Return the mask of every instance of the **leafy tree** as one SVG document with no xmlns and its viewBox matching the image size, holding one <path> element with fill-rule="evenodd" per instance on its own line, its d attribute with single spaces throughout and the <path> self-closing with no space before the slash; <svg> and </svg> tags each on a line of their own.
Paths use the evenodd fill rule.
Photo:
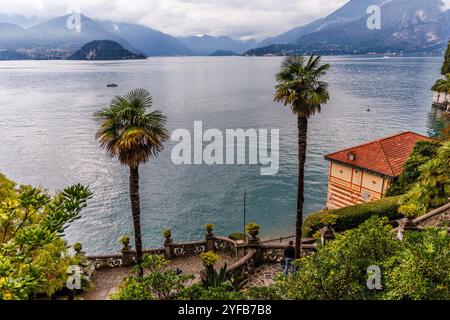
<svg viewBox="0 0 450 320">
<path fill-rule="evenodd" d="M 66 242 L 62 238 L 63 233 L 69 224 L 80 217 L 80 212 L 86 207 L 87 201 L 91 196 L 89 189 L 80 185 L 76 185 L 65 189 L 60 193 L 52 197 L 47 192 L 28 186 L 23 186 L 17 189 L 11 189 L 15 184 L 3 177 L 10 189 L 7 196 L 0 200 L 0 299 L 14 300 L 19 299 L 28 299 L 40 295 L 51 296 L 63 288 L 67 278 L 66 271 L 68 266 L 73 264 L 73 258 L 68 255 Z"/>
<path fill-rule="evenodd" d="M 444 75 L 450 74 L 450 42 L 449 42 L 447 50 L 445 54 L 444 61 L 441 71 L 441 74 Z"/>
<path fill-rule="evenodd" d="M 308 119 L 313 115 L 321 110 L 321 106 L 329 100 L 328 85 L 326 82 L 320 80 L 326 73 L 330 66 L 329 64 L 320 65 L 321 57 L 316 57 L 312 56 L 308 59 L 301 56 L 290 56 L 285 58 L 281 66 L 281 71 L 275 76 L 278 83 L 276 86 L 275 101 L 283 103 L 285 106 L 289 106 L 297 118 L 298 138 L 298 158 L 299 164 L 297 194 L 296 229 L 296 251 L 298 258 L 301 254 L 301 241 L 303 217 L 304 193 L 304 182 L 307 142 Z"/>
<path fill-rule="evenodd" d="M 94 114 L 100 128 L 96 135 L 101 145 L 107 152 L 110 157 L 117 158 L 121 164 L 129 167 L 130 171 L 130 196 L 135 237 L 136 261 L 139 266 L 142 261 L 142 245 L 140 211 L 139 178 L 139 165 L 145 163 L 152 157 L 156 157 L 164 148 L 164 142 L 168 140 L 168 132 L 166 128 L 166 117 L 159 111 L 154 111 L 146 114 L 147 109 L 151 108 L 153 103 L 152 97 L 148 91 L 144 89 L 135 89 L 122 96 L 118 96 L 113 99 L 109 106 Z M 139 275 L 143 275 L 142 268 Z"/>
<path fill-rule="evenodd" d="M 442 145 L 436 141 L 420 141 L 416 143 L 416 144 L 411 154 L 407 160 L 404 165 L 404 171 L 401 176 L 394 180 L 389 189 L 386 196 L 394 196 L 403 195 L 409 191 L 414 185 L 420 177 L 420 167 L 436 156 L 439 148 Z"/>
<path fill-rule="evenodd" d="M 401 250 L 386 263 L 386 268 L 391 271 L 386 275 L 385 284 L 386 282 L 385 290 L 382 295 L 382 299 L 397 300 L 450 300 L 450 238 L 447 234 L 447 230 L 443 229 L 434 229 L 430 228 L 423 232 L 412 232 L 406 233 L 403 243 L 403 249 Z"/>
<path fill-rule="evenodd" d="M 330 242 L 325 246 L 319 246 L 316 254 L 300 259 L 297 263 L 300 267 L 298 272 L 288 278 L 282 276 L 271 286 L 267 288 L 257 288 L 246 291 L 245 294 L 248 299 L 317 300 L 375 300 L 386 299 L 390 300 L 401 299 L 449 299 L 450 277 L 450 239 L 445 228 L 429 228 L 422 232 L 414 231 L 406 232 L 403 241 L 397 240 L 387 220 L 373 217 L 356 229 L 337 235 L 336 240 Z M 371 290 L 366 286 L 369 275 L 366 270 L 370 266 L 379 266 L 382 273 L 381 278 L 382 289 L 378 290 Z"/>
<path fill-rule="evenodd" d="M 406 195 L 402 199 L 403 206 L 399 207 L 399 212 L 407 216 L 414 217 L 424 214 L 431 209 L 437 208 L 448 203 L 450 195 L 450 141 L 444 143 L 438 151 L 437 156 L 422 165 L 419 169 L 420 174 L 418 181 Z"/>
<path fill-rule="evenodd" d="M 366 285 L 367 277 L 367 268 L 374 265 L 381 266 L 384 260 L 396 252 L 399 243 L 394 240 L 394 236 L 391 232 L 392 227 L 386 225 L 387 219 L 371 218 L 356 229 L 337 235 L 336 240 L 329 243 L 325 246 L 319 246 L 317 253 L 300 261 L 300 271 L 289 278 L 278 282 L 279 289 L 287 299 L 316 300 L 357 300 L 374 299 L 378 293 L 369 290 Z"/>
<path fill-rule="evenodd" d="M 438 79 L 432 88 L 433 92 L 434 91 L 445 93 L 450 93 L 450 73 L 445 75 L 445 78 Z"/>
<path fill-rule="evenodd" d="M 15 196 L 16 190 L 15 192 L 16 183 L 8 179 L 2 174 L 0 174 L 0 201 L 2 201 L 6 199 L 6 198 L 10 198 Z"/>
</svg>

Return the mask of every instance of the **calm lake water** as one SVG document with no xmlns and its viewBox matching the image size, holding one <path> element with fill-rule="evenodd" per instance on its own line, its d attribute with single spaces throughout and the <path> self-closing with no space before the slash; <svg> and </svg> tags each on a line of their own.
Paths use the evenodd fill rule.
<svg viewBox="0 0 450 320">
<path fill-rule="evenodd" d="M 109 103 L 112 97 L 135 87 L 147 88 L 153 93 L 154 106 L 167 114 L 169 129 L 185 128 L 193 131 L 194 120 L 202 120 L 204 129 L 263 128 L 280 128 L 280 170 L 277 176 L 261 176 L 259 166 L 177 166 L 171 163 L 170 154 L 175 143 L 168 143 L 166 150 L 160 157 L 141 167 L 142 224 L 145 247 L 161 246 L 163 228 L 171 228 L 175 241 L 202 239 L 204 223 L 215 223 L 217 234 L 224 235 L 243 229 L 243 192 L 248 191 L 248 219 L 261 224 L 263 236 L 277 236 L 294 233 L 296 187 L 296 120 L 289 110 L 273 102 L 274 76 L 281 62 L 280 58 L 209 57 L 197 58 L 154 58 L 143 61 L 105 62 L 58 62 L 52 61 L 0 62 L 0 171 L 19 183 L 42 186 L 53 192 L 71 184 L 82 183 L 90 186 L 95 195 L 82 217 L 66 231 L 69 242 L 82 242 L 88 254 L 119 251 L 118 237 L 133 233 L 128 193 L 128 169 L 107 157 L 94 138 L 96 126 L 91 114 Z M 427 134 L 440 125 L 439 115 L 431 107 L 431 86 L 439 74 L 442 58 L 398 58 L 334 57 L 323 59 L 333 65 L 326 80 L 330 82 L 331 102 L 310 120 L 306 184 L 306 213 L 322 209 L 326 202 L 328 163 L 322 158 L 325 154 L 362 142 L 406 130 Z M 118 83 L 119 88 L 106 88 L 107 83 Z"/>
</svg>

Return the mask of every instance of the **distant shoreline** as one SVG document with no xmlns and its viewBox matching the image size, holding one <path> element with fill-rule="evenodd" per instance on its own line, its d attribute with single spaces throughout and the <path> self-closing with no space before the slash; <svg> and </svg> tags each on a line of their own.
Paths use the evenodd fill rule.
<svg viewBox="0 0 450 320">
<path fill-rule="evenodd" d="M 141 59 L 125 59 L 85 60 L 56 59 L 0 59 L 0 62 L 5 62 L 14 61 L 18 62 L 23 61 L 72 61 L 95 62 L 103 62 L 124 61 L 128 61 L 145 60 L 157 58 L 220 58 L 278 58 L 285 57 L 282 55 L 268 55 L 264 56 L 252 55 L 220 56 L 199 55 L 192 55 L 188 56 L 151 56 Z M 389 59 L 402 58 L 442 58 L 442 56 L 433 54 L 427 55 L 420 55 L 406 54 L 400 55 L 378 54 L 362 54 L 360 55 L 322 55 L 322 57 L 334 57 L 357 58 L 368 58 L 381 59 L 385 57 L 389 57 Z"/>
</svg>

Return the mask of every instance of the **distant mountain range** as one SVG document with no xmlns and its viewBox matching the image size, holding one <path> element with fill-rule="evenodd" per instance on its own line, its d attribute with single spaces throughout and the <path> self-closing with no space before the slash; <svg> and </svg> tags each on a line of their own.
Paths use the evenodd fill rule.
<svg viewBox="0 0 450 320">
<path fill-rule="evenodd" d="M 98 21 L 99 24 L 110 33 L 127 40 L 137 49 L 148 56 L 188 56 L 194 54 L 192 50 L 177 38 L 161 32 L 147 27 L 134 24 L 123 23 L 105 22 Z"/>
<path fill-rule="evenodd" d="M 125 48 L 116 42 L 109 40 L 96 40 L 86 44 L 66 59 L 71 60 L 119 60 L 142 59 L 146 59 L 146 56 L 141 54 L 137 54 L 125 49 Z"/>
<path fill-rule="evenodd" d="M 229 37 L 199 36 L 177 38 L 159 31 L 141 25 L 126 23 L 117 23 L 109 21 L 95 20 L 80 14 L 81 30 L 68 29 L 67 22 L 71 15 L 58 17 L 45 21 L 35 20 L 29 20 L 23 17 L 0 14 L 0 60 L 21 59 L 66 59 L 84 45 L 96 40 L 110 40 L 119 44 L 129 51 L 135 54 L 143 54 L 147 56 L 179 56 L 210 55 L 218 51 L 236 52 L 240 54 L 256 46 L 257 41 L 240 41 Z"/>
<path fill-rule="evenodd" d="M 295 28 L 276 37 L 266 39 L 259 44 L 257 49 L 247 51 L 247 55 L 288 54 L 297 53 L 301 54 L 308 53 L 333 54 L 361 54 L 373 52 L 378 53 L 396 52 L 415 53 L 439 53 L 444 49 L 450 37 L 450 10 L 444 11 L 441 0 L 351 0 L 340 9 L 328 16 L 303 26 Z M 369 29 L 366 23 L 372 13 L 367 13 L 368 7 L 376 4 L 380 8 L 381 18 L 381 29 Z"/>
<path fill-rule="evenodd" d="M 44 21 L 37 19 L 29 19 L 19 16 L 10 16 L 0 13 L 0 60 L 21 59 L 66 59 L 85 44 L 97 40 L 110 40 L 119 44 L 129 51 L 137 55 L 156 56 L 232 55 L 236 54 L 255 55 L 318 54 L 327 55 L 381 53 L 385 54 L 390 52 L 412 54 L 442 54 L 450 37 L 450 10 L 443 10 L 442 0 L 351 0 L 342 7 L 328 16 L 288 31 L 275 37 L 268 38 L 259 43 L 254 40 L 244 41 L 224 36 L 218 37 L 209 35 L 182 37 L 175 37 L 142 25 L 97 20 L 81 15 L 81 30 L 72 30 L 67 27 L 68 15 Z M 370 30 L 367 26 L 367 21 L 372 14 L 367 13 L 369 6 L 379 6 L 381 14 L 381 29 Z"/>
<path fill-rule="evenodd" d="M 217 37 L 212 36 L 208 35 L 204 35 L 200 36 L 196 36 L 182 37 L 178 38 L 188 47 L 191 48 L 195 55 L 210 55 L 220 50 L 224 51 L 228 51 L 235 52 L 240 54 L 245 52 L 252 48 L 256 47 L 258 43 L 254 40 L 245 41 L 237 40 L 225 36 Z"/>
</svg>

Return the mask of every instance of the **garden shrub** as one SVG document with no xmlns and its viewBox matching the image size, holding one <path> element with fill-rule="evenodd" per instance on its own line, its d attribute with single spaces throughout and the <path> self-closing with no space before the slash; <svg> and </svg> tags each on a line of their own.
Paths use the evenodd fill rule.
<svg viewBox="0 0 450 320">
<path fill-rule="evenodd" d="M 76 185 L 65 189 L 59 194 L 52 196 L 45 191 L 28 186 L 22 186 L 16 189 L 14 183 L 8 180 L 4 176 L 0 176 L 2 192 L 0 203 L 0 300 L 24 300 L 36 297 L 50 297 L 64 289 L 68 276 L 66 272 L 70 265 L 77 265 L 84 267 L 86 260 L 78 255 L 71 257 L 68 253 L 67 244 L 63 238 L 63 233 L 69 224 L 80 217 L 80 213 L 86 206 L 91 193 L 87 187 Z M 85 282 L 82 287 L 87 287 Z"/>
<path fill-rule="evenodd" d="M 193 275 L 188 275 L 178 274 L 174 271 L 167 268 L 170 262 L 160 255 L 150 255 L 148 254 L 143 257 L 142 267 L 147 271 L 144 277 L 134 276 L 125 278 L 118 291 L 109 297 L 113 300 L 164 300 L 175 299 L 184 288 L 189 281 L 193 279 Z"/>
<path fill-rule="evenodd" d="M 183 289 L 180 293 L 178 297 L 179 300 L 241 300 L 245 297 L 239 292 L 235 291 L 229 282 L 225 282 L 222 286 L 206 288 L 200 285 L 196 285 Z"/>
<path fill-rule="evenodd" d="M 373 216 L 386 217 L 390 220 L 394 220 L 399 218 L 402 216 L 398 211 L 400 204 L 400 197 L 389 197 L 376 201 L 339 209 L 327 211 L 327 210 L 311 214 L 305 220 L 303 226 L 303 237 L 312 237 L 321 228 L 325 226 L 328 215 L 333 215 L 333 227 L 336 232 L 340 232 L 351 229 L 356 228 L 361 224 Z"/>
<path fill-rule="evenodd" d="M 241 240 L 245 240 L 246 237 L 245 237 L 244 233 L 236 232 L 237 233 L 233 233 L 229 235 L 229 238 L 232 240 L 236 241 Z"/>
<path fill-rule="evenodd" d="M 325 246 L 319 245 L 316 254 L 300 259 L 298 271 L 288 278 L 281 277 L 270 287 L 266 289 L 257 289 L 251 297 L 265 299 L 302 300 L 450 300 L 450 239 L 445 228 L 428 228 L 421 232 L 417 231 L 406 231 L 402 242 L 397 240 L 386 218 L 379 218 L 373 217 L 357 228 L 337 235 L 336 240 L 330 242 Z M 367 287 L 367 281 L 370 275 L 367 270 L 371 266 L 378 266 L 381 271 L 381 290 L 372 290 Z"/>
</svg>

